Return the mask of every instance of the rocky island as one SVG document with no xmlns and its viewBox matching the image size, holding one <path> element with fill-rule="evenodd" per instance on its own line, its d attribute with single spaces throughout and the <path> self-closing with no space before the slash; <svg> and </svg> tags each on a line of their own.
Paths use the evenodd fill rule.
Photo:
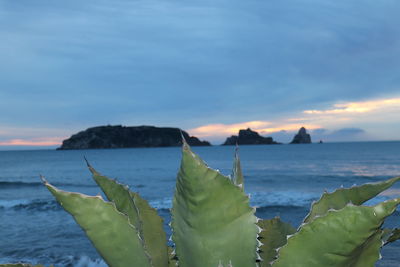
<svg viewBox="0 0 400 267">
<path fill-rule="evenodd" d="M 272 137 L 266 137 L 260 136 L 256 131 L 252 131 L 249 127 L 248 129 L 241 129 L 239 132 L 238 136 L 234 135 L 230 137 L 229 136 L 223 144 L 224 145 L 237 145 L 235 144 L 242 145 L 260 145 L 264 144 L 268 145 L 275 144 L 281 144 L 279 143 L 274 141 Z"/>
<path fill-rule="evenodd" d="M 113 126 L 107 125 L 109 126 L 101 126 L 90 128 L 73 135 L 69 138 L 63 141 L 62 145 L 56 150 L 85 149 L 121 148 L 150 147 L 169 147 L 182 145 L 182 141 L 181 132 L 190 146 L 210 146 L 210 143 L 206 141 L 200 141 L 197 137 L 191 136 L 186 132 L 177 128 L 146 126 L 132 126 L 128 127 L 119 125 Z"/>
<path fill-rule="evenodd" d="M 311 138 L 310 133 L 309 135 L 304 127 L 301 127 L 297 134 L 294 137 L 291 143 L 289 144 L 307 144 L 311 143 Z"/>
</svg>

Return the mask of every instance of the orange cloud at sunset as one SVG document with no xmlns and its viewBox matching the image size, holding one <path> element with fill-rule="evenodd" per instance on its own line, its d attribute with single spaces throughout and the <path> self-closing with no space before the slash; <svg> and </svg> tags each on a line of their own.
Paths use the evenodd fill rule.
<svg viewBox="0 0 400 267">
<path fill-rule="evenodd" d="M 264 136 L 271 136 L 278 141 L 287 140 L 292 137 L 299 128 L 304 126 L 313 136 L 317 136 L 321 131 L 325 131 L 325 135 L 329 132 L 334 132 L 343 129 L 351 129 L 358 128 L 359 132 L 363 132 L 363 140 L 399 140 L 400 122 L 400 96 L 389 98 L 373 99 L 366 101 L 333 103 L 326 105 L 322 108 L 305 110 L 289 113 L 285 113 L 285 116 L 281 116 L 272 114 L 265 116 L 260 115 L 260 120 L 254 120 L 244 121 L 237 123 L 211 123 L 187 129 L 188 133 L 195 136 L 217 144 L 232 135 L 237 135 L 240 129 L 245 129 L 250 128 L 255 131 Z M 56 146 L 61 144 L 64 139 L 72 133 L 69 129 L 59 128 L 22 128 L 8 127 L 0 125 L 0 150 L 2 146 L 30 146 L 34 147 L 45 146 Z M 174 124 L 173 127 L 180 127 L 181 125 Z M 324 140 L 332 141 L 325 137 L 323 136 Z M 355 138 L 361 138 L 359 134 Z M 348 141 L 344 137 L 342 140 Z M 318 129 L 320 131 L 312 131 Z"/>
<path fill-rule="evenodd" d="M 69 135 L 68 130 L 61 128 L 42 128 L 22 127 L 20 128 L 16 127 L 12 127 L 5 125 L 0 125 L 0 149 L 5 146 L 16 147 L 36 147 L 57 146 L 61 144 L 64 139 Z"/>
<path fill-rule="evenodd" d="M 60 145 L 63 139 L 64 138 L 60 138 L 56 137 L 58 138 L 38 139 L 31 140 L 17 139 L 13 139 L 5 141 L 0 141 L 0 146 L 49 146 Z"/>
<path fill-rule="evenodd" d="M 203 138 L 208 137 L 225 137 L 237 134 L 240 129 L 245 129 L 250 128 L 262 134 L 268 134 L 284 130 L 291 131 L 297 131 L 300 127 L 304 126 L 308 129 L 316 129 L 321 127 L 313 124 L 287 123 L 285 124 L 283 120 L 282 123 L 266 121 L 251 121 L 247 122 L 232 124 L 211 124 L 187 130 L 192 135 Z"/>
<path fill-rule="evenodd" d="M 400 98 L 390 98 L 388 99 L 375 100 L 371 101 L 357 102 L 339 103 L 334 105 L 332 109 L 320 110 L 307 110 L 303 112 L 306 114 L 334 114 L 357 113 L 363 113 L 375 111 L 382 109 L 393 108 L 400 108 Z"/>
<path fill-rule="evenodd" d="M 257 129 L 265 127 L 270 124 L 270 122 L 264 121 L 250 121 L 248 122 L 232 124 L 210 124 L 195 128 L 188 130 L 192 135 L 195 135 L 200 137 L 204 137 L 212 135 L 229 135 L 237 133 L 240 129 L 250 128 L 255 129 Z"/>
<path fill-rule="evenodd" d="M 281 131 L 298 131 L 301 127 L 305 127 L 309 130 L 317 129 L 321 127 L 322 126 L 314 124 L 306 123 L 288 123 L 286 124 L 276 124 L 276 126 L 275 127 L 271 127 L 260 129 L 256 129 L 261 133 L 268 134 Z"/>
<path fill-rule="evenodd" d="M 393 97 L 395 98 L 377 99 L 366 101 L 339 103 L 334 104 L 326 109 L 316 110 L 307 110 L 294 113 L 290 116 L 282 118 L 276 118 L 266 121 L 253 121 L 231 124 L 209 124 L 187 130 L 191 134 L 203 138 L 211 139 L 215 138 L 220 140 L 231 135 L 236 135 L 240 129 L 250 128 L 258 132 L 263 135 L 268 135 L 280 132 L 282 130 L 293 133 L 303 126 L 308 130 L 312 130 L 321 128 L 334 130 L 344 128 L 352 128 L 356 127 L 365 129 L 373 136 L 382 136 L 377 127 L 369 127 L 370 123 L 385 125 L 400 123 L 400 97 Z M 396 139 L 389 135 L 385 139 Z"/>
</svg>

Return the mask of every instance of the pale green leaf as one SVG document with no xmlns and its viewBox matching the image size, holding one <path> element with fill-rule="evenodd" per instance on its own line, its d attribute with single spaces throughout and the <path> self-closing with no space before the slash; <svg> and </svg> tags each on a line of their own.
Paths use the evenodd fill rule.
<svg viewBox="0 0 400 267">
<path fill-rule="evenodd" d="M 380 228 L 386 217 L 392 214 L 400 202 L 400 199 L 383 202 L 373 207 L 348 205 L 340 210 L 330 210 L 323 216 L 317 217 L 309 223 L 303 224 L 298 232 L 288 239 L 288 243 L 279 250 L 278 259 L 273 263 L 272 267 L 319 267 L 323 266 L 340 267 L 356 266 L 369 267 L 373 267 L 375 263 L 379 258 L 379 250 L 382 244 L 381 237 L 383 232 Z"/>
<path fill-rule="evenodd" d="M 117 210 L 114 203 L 106 202 L 99 196 L 93 197 L 77 193 L 72 193 L 59 190 L 45 181 L 46 186 L 65 210 L 70 213 L 85 232 L 99 253 L 110 267 L 130 267 L 134 266 L 141 267 L 150 267 L 149 258 L 144 249 L 138 233 L 134 226 L 129 223 L 128 217 Z"/>
<path fill-rule="evenodd" d="M 244 180 L 242 171 L 241 166 L 239 155 L 238 147 L 236 147 L 235 152 L 233 168 L 232 173 L 232 180 L 234 184 L 238 186 L 244 191 Z"/>
<path fill-rule="evenodd" d="M 359 186 L 355 186 L 350 188 L 341 188 L 331 193 L 324 193 L 318 201 L 313 203 L 310 212 L 304 221 L 305 223 L 309 222 L 318 216 L 324 215 L 329 209 L 333 209 L 337 210 L 341 209 L 350 203 L 356 205 L 360 205 L 376 196 L 380 193 L 389 188 L 395 183 L 400 180 L 400 177 L 396 177 L 382 182 L 374 183 L 370 183 Z"/>
<path fill-rule="evenodd" d="M 184 143 L 180 170 L 178 174 L 172 212 L 173 241 L 175 242 L 178 261 L 180 267 L 193 267 L 224 266 L 255 267 L 258 229 L 256 222 L 255 211 L 249 205 L 249 199 L 239 187 L 233 184 L 229 178 L 210 168 L 195 154 L 191 150 L 188 145 Z"/>
<path fill-rule="evenodd" d="M 88 166 L 93 175 L 93 177 L 96 182 L 101 188 L 109 200 L 115 203 L 117 209 L 128 216 L 130 221 L 138 230 L 145 249 L 150 256 L 152 266 L 157 267 L 163 267 L 168 266 L 168 256 L 166 235 L 163 229 L 163 219 L 158 215 L 156 210 L 149 205 L 147 201 L 140 197 L 139 194 L 132 192 L 125 186 L 97 172 L 93 167 L 88 164 Z"/>
<path fill-rule="evenodd" d="M 263 245 L 260 247 L 260 251 L 259 253 L 262 260 L 259 265 L 262 267 L 267 267 L 271 266 L 271 262 L 276 259 L 277 254 L 276 250 L 286 244 L 287 240 L 287 236 L 294 234 L 297 230 L 289 224 L 282 222 L 278 217 L 271 219 L 259 220 L 258 224 L 262 230 L 260 234 L 260 240 Z"/>
</svg>

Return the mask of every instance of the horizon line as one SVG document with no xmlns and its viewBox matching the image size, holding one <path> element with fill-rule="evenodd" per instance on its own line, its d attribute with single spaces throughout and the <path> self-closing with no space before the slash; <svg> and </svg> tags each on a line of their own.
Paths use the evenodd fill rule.
<svg viewBox="0 0 400 267">
<path fill-rule="evenodd" d="M 31 145 L 33 146 L 25 145 L 0 145 L 0 151 L 4 152 L 9 151 L 25 151 L 48 150 L 53 150 L 55 151 L 58 147 L 58 145 L 51 145 L 45 146 Z M 323 144 L 344 143 L 379 143 L 396 142 L 400 142 L 400 140 L 364 140 L 356 141 L 352 140 L 350 141 L 323 141 L 322 145 Z M 178 146 L 172 146 L 168 147 L 137 147 L 115 148 L 100 148 L 94 149 L 96 148 L 88 149 L 70 149 L 73 150 L 98 150 L 105 149 L 103 150 L 116 149 L 131 149 L 140 148 L 138 149 L 147 148 L 163 148 L 180 147 Z M 273 144 L 243 144 L 239 146 L 270 146 Z M 307 144 L 292 144 L 295 145 L 304 145 L 321 144 L 318 142 L 314 142 Z M 211 146 L 235 146 L 233 145 L 225 145 L 221 144 L 211 144 Z M 291 143 L 284 142 L 286 143 L 279 143 L 276 145 L 291 145 Z M 16 147 L 18 149 L 12 149 Z"/>
</svg>

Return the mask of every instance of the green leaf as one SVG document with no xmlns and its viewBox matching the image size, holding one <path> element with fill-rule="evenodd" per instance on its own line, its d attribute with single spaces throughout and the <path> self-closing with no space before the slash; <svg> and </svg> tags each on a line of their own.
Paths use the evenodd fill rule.
<svg viewBox="0 0 400 267">
<path fill-rule="evenodd" d="M 178 265 L 177 257 L 176 256 L 172 247 L 168 247 L 169 262 L 168 267 L 177 267 Z"/>
<path fill-rule="evenodd" d="M 354 257 L 353 258 L 348 266 L 355 267 L 366 267 L 371 266 L 371 267 L 375 266 L 376 260 L 377 262 L 380 258 L 380 250 L 383 244 L 382 239 L 383 230 L 377 230 L 377 232 L 368 239 L 363 245 L 358 248 L 353 253 Z"/>
<path fill-rule="evenodd" d="M 114 203 L 106 202 L 99 196 L 94 197 L 81 194 L 62 191 L 49 184 L 44 180 L 45 185 L 65 210 L 70 213 L 85 232 L 99 253 L 110 267 L 130 267 L 135 266 L 146 267 L 150 267 L 149 258 L 143 247 L 138 233 L 134 226 L 129 223 L 128 217 L 117 210 Z"/>
<path fill-rule="evenodd" d="M 233 166 L 232 175 L 232 182 L 237 186 L 239 186 L 244 192 L 244 180 L 241 167 L 239 155 L 238 146 L 237 146 L 235 150 L 234 162 Z"/>
<path fill-rule="evenodd" d="M 353 266 L 372 267 L 379 258 L 379 250 L 382 244 L 381 238 L 382 232 L 380 228 L 386 217 L 392 214 L 400 202 L 400 198 L 395 200 L 386 201 L 372 207 L 348 205 L 340 210 L 329 210 L 325 216 L 318 217 L 309 223 L 303 224 L 298 232 L 289 238 L 287 244 L 280 249 L 278 259 L 271 265 L 274 267 L 318 267 L 322 266 L 343 267 Z"/>
<path fill-rule="evenodd" d="M 151 258 L 151 261 L 154 267 L 161 267 L 168 266 L 168 256 L 167 241 L 166 234 L 163 228 L 163 220 L 158 214 L 156 210 L 149 205 L 147 201 L 140 197 L 138 193 L 130 192 L 132 198 L 139 213 L 138 215 L 141 222 L 140 232 L 145 244 L 145 248 Z"/>
<path fill-rule="evenodd" d="M 382 241 L 383 239 L 384 245 L 385 245 L 389 243 L 394 242 L 399 239 L 400 239 L 400 228 L 395 228 L 393 229 L 384 229 L 384 232 L 382 236 Z"/>
<path fill-rule="evenodd" d="M 360 186 L 356 186 L 349 188 L 341 188 L 331 193 L 324 193 L 318 201 L 313 203 L 310 212 L 307 216 L 304 221 L 306 223 L 312 221 L 315 217 L 323 215 L 330 209 L 334 209 L 337 210 L 341 209 L 350 203 L 356 205 L 360 205 L 370 199 L 376 196 L 380 193 L 389 188 L 395 183 L 400 180 L 400 177 L 396 177 L 382 182 L 365 184 Z"/>
<path fill-rule="evenodd" d="M 139 194 L 132 192 L 125 186 L 99 173 L 88 163 L 89 170 L 92 172 L 94 180 L 101 188 L 109 200 L 115 203 L 117 209 L 128 216 L 130 221 L 138 230 L 145 249 L 150 256 L 152 266 L 157 267 L 164 267 L 168 266 L 168 256 L 166 235 L 163 229 L 163 219 L 158 215 L 156 210 L 149 205 L 147 201 L 140 197 Z"/>
<path fill-rule="evenodd" d="M 261 220 L 257 223 L 263 231 L 260 234 L 260 240 L 263 245 L 260 248 L 260 255 L 262 260 L 260 263 L 260 267 L 266 267 L 271 266 L 271 262 L 276 259 L 277 255 L 278 254 L 276 250 L 281 247 L 287 243 L 287 236 L 295 233 L 296 229 L 289 224 L 281 221 L 280 218 L 276 217 L 277 218 Z"/>
<path fill-rule="evenodd" d="M 175 244 L 180 267 L 192 267 L 225 266 L 254 267 L 257 255 L 257 240 L 258 228 L 254 211 L 249 205 L 249 199 L 240 188 L 234 185 L 228 177 L 221 175 L 218 171 L 211 169 L 195 154 L 191 151 L 188 145 L 184 142 L 180 170 L 177 177 L 176 190 L 173 201 L 172 216 L 173 240 Z"/>
</svg>

